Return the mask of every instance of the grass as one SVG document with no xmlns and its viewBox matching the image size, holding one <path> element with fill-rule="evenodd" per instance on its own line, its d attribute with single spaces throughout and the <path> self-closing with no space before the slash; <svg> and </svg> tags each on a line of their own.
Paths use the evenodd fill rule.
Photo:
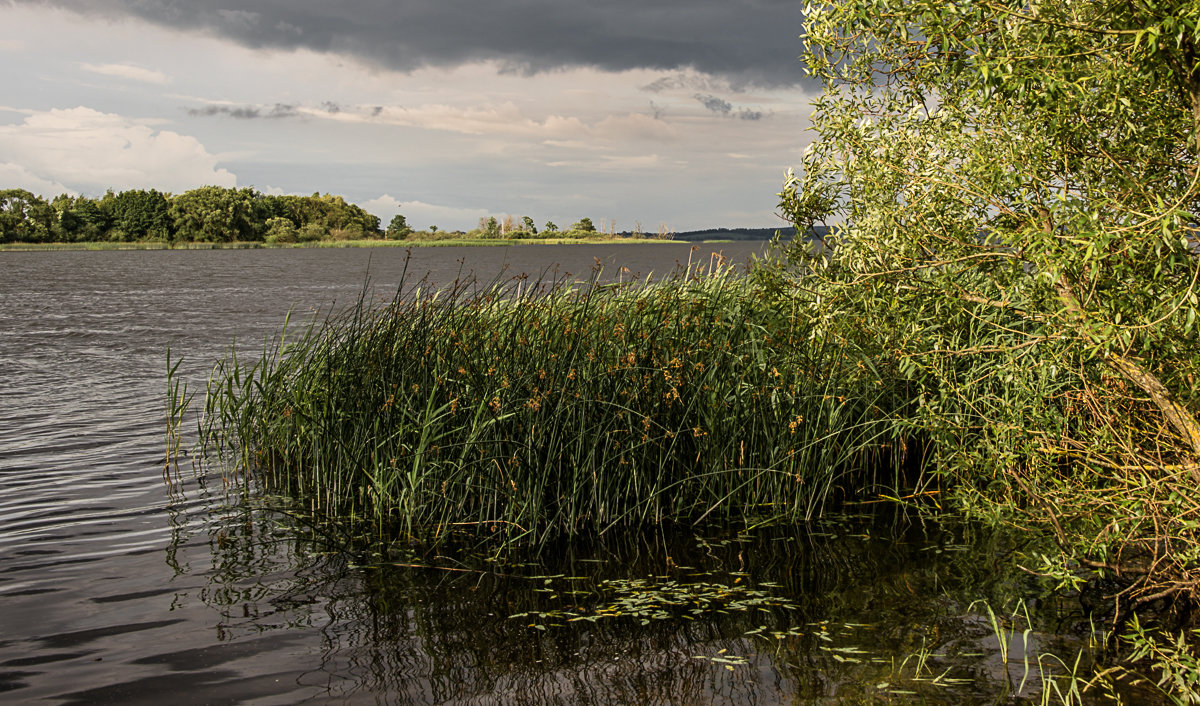
<svg viewBox="0 0 1200 706">
<path fill-rule="evenodd" d="M 1076 466 L 1032 464 L 1029 444 L 1042 440 L 1034 421 L 1057 420 L 1058 405 L 1083 385 L 1071 368 L 1052 376 L 1053 347 L 1025 366 L 1029 350 L 991 346 L 986 354 L 939 359 L 936 377 L 905 368 L 904 346 L 856 343 L 853 337 L 824 338 L 813 333 L 821 311 L 784 292 L 769 293 L 750 279 L 719 271 L 637 283 L 534 283 L 522 280 L 436 291 L 403 285 L 393 302 L 376 309 L 361 304 L 287 339 L 282 335 L 254 362 L 230 355 L 218 363 L 208 384 L 201 439 L 227 456 L 231 482 L 322 522 L 422 549 L 465 537 L 501 552 L 518 547 L 539 550 L 563 540 L 586 540 L 645 526 L 712 521 L 739 527 L 810 520 L 838 501 L 918 486 L 925 480 L 901 477 L 902 448 L 922 449 L 923 473 L 951 485 L 943 499 L 954 512 L 1037 528 L 1036 514 L 1048 512 L 1067 557 L 1064 529 L 1081 533 L 1095 525 L 1183 522 L 1177 541 L 1194 567 L 1194 497 L 1173 481 L 1160 489 L 1141 476 L 1095 479 Z M 1042 702 L 1080 703 L 1085 691 L 1151 684 L 1182 704 L 1199 692 L 1194 633 L 1126 637 L 1135 650 L 1123 665 L 1106 668 L 1042 654 L 1030 662 L 1028 626 L 1020 632 L 1020 693 L 1027 678 L 1040 680 Z M 1005 673 L 1021 620 L 986 609 Z M 1167 495 L 1179 512 L 1161 518 L 1136 505 L 1142 496 L 1123 491 L 1135 482 Z M 1062 574 L 1051 564 L 1033 573 L 1070 588 L 1085 580 L 1077 570 Z M 884 322 L 848 322 L 861 338 L 891 331 Z M 915 677 L 948 683 L 918 660 Z M 1056 422 L 1069 431 L 1087 423 L 1070 418 Z M 1048 502 L 1022 504 L 1017 489 Z M 1100 498 L 1082 506 L 1069 499 L 1081 495 Z M 930 445 L 922 429 L 941 433 Z"/>
<path fill-rule="evenodd" d="M 159 241 L 155 242 L 87 242 L 65 243 L 61 242 L 49 243 L 8 243 L 0 244 L 0 252 L 39 251 L 106 251 L 129 250 L 158 250 L 181 249 L 195 250 L 222 249 L 253 249 L 263 247 L 271 247 L 259 242 L 206 243 L 202 242 L 172 243 Z"/>
<path fill-rule="evenodd" d="M 839 492 L 849 495 L 898 484 L 887 448 L 893 430 L 884 412 L 892 403 L 865 361 L 850 359 L 846 351 L 793 329 L 779 299 L 763 295 L 744 277 L 718 272 L 700 276 L 680 275 L 661 283 L 572 285 L 518 280 L 473 290 L 465 285 L 441 293 L 414 288 L 378 310 L 359 306 L 302 333 L 296 341 L 274 344 L 257 362 L 245 363 L 232 354 L 217 365 L 208 386 L 203 439 L 228 453 L 238 481 L 258 486 L 332 522 L 367 522 L 381 534 L 424 544 L 465 533 L 511 545 L 540 547 L 554 540 L 599 536 L 618 528 L 657 523 L 715 520 L 743 524 L 812 518 Z"/>
</svg>

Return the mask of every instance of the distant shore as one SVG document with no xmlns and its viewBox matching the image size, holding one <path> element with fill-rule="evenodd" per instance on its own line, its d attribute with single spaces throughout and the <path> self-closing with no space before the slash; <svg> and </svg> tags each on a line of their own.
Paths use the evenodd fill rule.
<svg viewBox="0 0 1200 706">
<path fill-rule="evenodd" d="M 488 239 L 402 240 L 376 240 L 316 241 L 307 243 L 273 244 L 257 241 L 216 243 L 200 242 L 169 243 L 163 242 L 89 242 L 67 243 L 12 243 L 0 244 L 0 252 L 61 251 L 177 250 L 340 248 L 483 246 L 487 247 L 533 245 L 620 244 L 683 244 L 689 242 L 680 240 L 623 238 L 549 238 L 504 240 Z M 731 242 L 717 240 L 704 242 Z"/>
</svg>

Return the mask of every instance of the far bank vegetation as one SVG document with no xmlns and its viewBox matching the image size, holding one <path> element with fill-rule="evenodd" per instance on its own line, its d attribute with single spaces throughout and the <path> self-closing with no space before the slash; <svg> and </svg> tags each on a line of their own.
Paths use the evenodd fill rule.
<svg viewBox="0 0 1200 706">
<path fill-rule="evenodd" d="M 279 245 L 348 241 L 455 241 L 592 240 L 628 238 L 670 238 L 671 230 L 663 223 L 654 234 L 646 234 L 639 223 L 632 232 L 618 233 L 613 220 L 598 229 L 587 216 L 562 229 L 548 220 L 540 229 L 530 216 L 481 217 L 478 227 L 468 231 L 439 229 L 435 224 L 422 231 L 411 228 L 405 216 L 397 214 L 384 229 L 379 218 L 340 196 L 316 193 L 310 196 L 264 194 L 253 189 L 205 186 L 175 195 L 151 189 L 109 191 L 99 198 L 62 194 L 49 200 L 23 189 L 0 190 L 0 244 L 83 244 L 157 243 L 170 244 L 210 243 L 214 244 L 255 243 Z"/>
</svg>

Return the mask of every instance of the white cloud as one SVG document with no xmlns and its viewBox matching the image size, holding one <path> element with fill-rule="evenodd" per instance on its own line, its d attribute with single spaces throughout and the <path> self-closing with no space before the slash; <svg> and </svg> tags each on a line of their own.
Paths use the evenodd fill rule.
<svg viewBox="0 0 1200 706">
<path fill-rule="evenodd" d="M 0 39 L 0 51 L 9 52 L 16 52 L 24 50 L 26 47 L 25 43 L 19 40 L 4 39 Z"/>
<path fill-rule="evenodd" d="M 373 214 L 378 216 L 385 222 L 389 220 L 396 214 L 401 212 L 401 202 L 388 194 L 384 194 L 379 197 L 362 203 L 361 206 Z"/>
<path fill-rule="evenodd" d="M 437 225 L 443 229 L 468 229 L 474 227 L 479 218 L 491 215 L 486 209 L 452 207 L 427 203 L 420 201 L 400 201 L 388 194 L 384 194 L 377 198 L 359 204 L 372 214 L 379 216 L 385 226 L 397 213 L 402 213 L 411 227 L 418 229 L 425 229 L 432 225 Z"/>
<path fill-rule="evenodd" d="M 573 140 L 547 140 L 542 143 L 549 147 L 582 152 L 592 152 L 604 150 L 605 146 L 593 141 Z"/>
<path fill-rule="evenodd" d="M 619 141 L 634 140 L 646 140 L 659 141 L 676 139 L 680 132 L 677 127 L 666 122 L 644 114 L 631 113 L 624 115 L 611 115 L 598 122 L 595 127 L 594 132 L 596 136 Z"/>
<path fill-rule="evenodd" d="M 330 110 L 328 106 L 314 107 L 294 107 L 295 114 L 346 123 L 371 123 L 442 131 L 481 136 L 534 137 L 559 146 L 588 144 L 584 141 L 598 139 L 617 141 L 645 140 L 658 141 L 677 139 L 680 135 L 678 127 L 642 113 L 609 114 L 591 123 L 581 117 L 552 114 L 540 120 L 528 116 L 513 102 L 465 107 L 436 104 L 412 106 L 355 106 Z M 269 113 L 269 106 L 244 106 L 259 113 Z"/>
<path fill-rule="evenodd" d="M 63 193 L 76 193 L 59 182 L 47 179 L 32 173 L 21 165 L 5 162 L 0 164 L 0 188 L 15 188 L 24 189 L 33 193 L 47 197 L 51 197 Z"/>
<path fill-rule="evenodd" d="M 217 159 L 196 138 L 165 130 L 156 131 L 150 126 L 119 115 L 101 112 L 81 106 L 70 109 L 57 109 L 41 112 L 30 111 L 22 124 L 0 125 L 0 154 L 35 178 L 52 183 L 66 184 L 75 189 L 95 193 L 111 188 L 118 190 L 149 188 L 178 192 L 204 185 L 236 186 L 236 176 L 217 165 Z"/>
<path fill-rule="evenodd" d="M 605 155 L 598 159 L 578 160 L 563 160 L 548 162 L 546 166 L 557 167 L 567 167 L 581 171 L 635 171 L 641 169 L 654 169 L 664 166 L 664 161 L 657 153 L 647 155 L 629 155 L 625 156 Z"/>
<path fill-rule="evenodd" d="M 169 78 L 162 72 L 127 64 L 101 64 L 81 63 L 80 68 L 90 72 L 130 80 L 154 84 L 165 84 L 170 82 Z"/>
<path fill-rule="evenodd" d="M 579 118 L 551 115 L 541 122 L 523 114 L 520 108 L 511 102 L 478 106 L 462 107 L 439 104 L 431 104 L 416 106 L 399 106 L 357 107 L 352 110 L 329 111 L 325 108 L 299 108 L 298 112 L 313 117 L 343 122 L 362 123 L 366 122 L 443 131 L 472 135 L 521 135 L 567 137 L 584 135 L 590 130 Z"/>
</svg>

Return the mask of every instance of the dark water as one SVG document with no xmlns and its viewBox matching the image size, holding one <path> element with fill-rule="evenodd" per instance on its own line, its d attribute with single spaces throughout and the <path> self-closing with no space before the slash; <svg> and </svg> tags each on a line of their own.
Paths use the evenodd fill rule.
<svg viewBox="0 0 1200 706">
<path fill-rule="evenodd" d="M 225 496 L 219 471 L 184 471 L 169 481 L 163 475 L 166 350 L 184 356 L 183 373 L 196 384 L 235 339 L 248 354 L 279 328 L 288 312 L 301 320 L 357 300 L 369 276 L 372 297 L 390 296 L 405 270 L 444 284 L 470 271 L 487 281 L 501 272 L 587 276 L 598 260 L 614 276 L 668 271 L 680 261 L 708 262 L 713 248 L 740 262 L 762 245 L 732 243 L 697 251 L 670 245 L 417 249 L 408 263 L 400 249 L 0 253 L 0 703 L 132 703 L 695 704 L 1036 702 L 1055 685 L 1041 676 L 1065 671 L 1052 654 L 1072 664 L 1082 645 L 1078 602 L 1040 598 L 1046 591 L 1010 559 L 1022 546 L 979 530 L 926 527 L 873 505 L 874 515 L 740 536 L 711 527 L 630 538 L 598 548 L 551 551 L 535 564 L 491 568 L 474 556 L 418 560 L 399 552 L 378 557 L 309 533 L 291 518 L 243 509 Z M 993 626 L 988 606 L 1003 619 Z"/>
</svg>

